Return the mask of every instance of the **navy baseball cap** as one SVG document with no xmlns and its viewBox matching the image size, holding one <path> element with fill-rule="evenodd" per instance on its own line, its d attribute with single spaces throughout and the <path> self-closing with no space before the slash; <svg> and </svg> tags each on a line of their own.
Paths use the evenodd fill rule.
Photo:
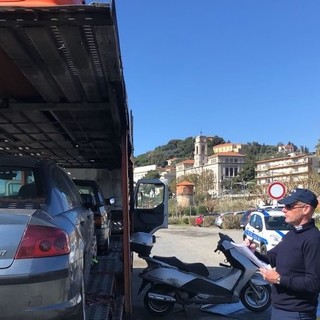
<svg viewBox="0 0 320 320">
<path fill-rule="evenodd" d="M 280 204 L 289 205 L 299 201 L 300 202 L 308 204 L 315 208 L 317 207 L 318 203 L 318 201 L 316 195 L 311 191 L 307 189 L 297 188 L 291 191 L 288 196 L 278 201 Z"/>
</svg>

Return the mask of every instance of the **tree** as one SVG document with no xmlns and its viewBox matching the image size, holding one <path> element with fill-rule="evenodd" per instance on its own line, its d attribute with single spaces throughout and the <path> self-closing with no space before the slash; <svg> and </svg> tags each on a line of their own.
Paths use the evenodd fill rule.
<svg viewBox="0 0 320 320">
<path fill-rule="evenodd" d="M 160 177 L 160 175 L 158 171 L 156 170 L 152 170 L 148 171 L 146 175 L 143 177 L 146 179 L 159 179 Z"/>
<path fill-rule="evenodd" d="M 315 145 L 316 149 L 316 155 L 319 156 L 320 156 L 320 139 L 318 139 L 318 142 L 316 146 Z"/>
</svg>

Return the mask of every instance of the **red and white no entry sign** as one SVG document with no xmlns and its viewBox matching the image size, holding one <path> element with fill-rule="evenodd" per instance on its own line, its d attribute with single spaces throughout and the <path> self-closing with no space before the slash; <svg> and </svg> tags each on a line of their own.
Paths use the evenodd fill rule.
<svg viewBox="0 0 320 320">
<path fill-rule="evenodd" d="M 277 182 L 272 182 L 268 187 L 268 192 L 269 196 L 273 199 L 278 200 L 283 198 L 286 192 L 286 188 L 284 184 L 281 182 L 275 181 Z"/>
</svg>

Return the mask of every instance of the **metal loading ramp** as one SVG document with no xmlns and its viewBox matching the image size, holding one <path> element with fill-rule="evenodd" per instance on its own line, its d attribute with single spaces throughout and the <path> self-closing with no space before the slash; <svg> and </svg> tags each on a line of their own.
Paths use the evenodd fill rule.
<svg viewBox="0 0 320 320">
<path fill-rule="evenodd" d="M 112 249 L 107 256 L 101 256 L 97 258 L 97 263 L 93 266 L 90 279 L 86 293 L 86 320 L 121 320 L 123 317 L 124 296 L 116 281 L 120 280 L 121 281 L 123 269 L 121 258 L 121 251 L 117 252 Z M 113 244 L 116 241 L 112 241 Z"/>
<path fill-rule="evenodd" d="M 127 100 L 122 71 L 120 52 L 114 9 L 109 3 L 88 5 L 27 8 L 17 7 L 0 7 L 0 153 L 31 154 L 51 158 L 66 168 L 100 168 L 115 169 L 121 167 L 121 137 L 124 131 L 130 132 L 128 117 Z"/>
</svg>

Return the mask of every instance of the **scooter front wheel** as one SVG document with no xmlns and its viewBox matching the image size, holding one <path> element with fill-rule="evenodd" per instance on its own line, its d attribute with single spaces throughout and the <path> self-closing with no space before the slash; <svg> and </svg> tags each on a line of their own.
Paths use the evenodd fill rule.
<svg viewBox="0 0 320 320">
<path fill-rule="evenodd" d="M 152 314 L 156 316 L 162 316 L 166 315 L 171 312 L 175 304 L 174 300 L 174 293 L 170 287 L 165 285 L 160 285 L 156 284 L 149 289 L 144 296 L 144 305 L 147 310 Z"/>
<path fill-rule="evenodd" d="M 242 290 L 240 294 L 240 299 L 243 305 L 248 309 L 254 312 L 261 312 L 267 309 L 271 304 L 271 290 L 270 285 L 255 285 L 249 282 Z"/>
</svg>

